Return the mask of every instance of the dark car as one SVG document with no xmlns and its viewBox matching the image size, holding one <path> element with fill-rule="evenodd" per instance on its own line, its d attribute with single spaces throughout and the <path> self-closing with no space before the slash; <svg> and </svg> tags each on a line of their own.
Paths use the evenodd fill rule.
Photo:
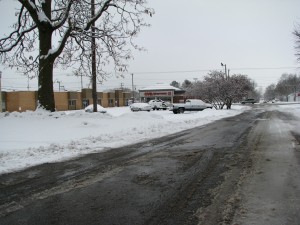
<svg viewBox="0 0 300 225">
<path fill-rule="evenodd" d="M 241 102 L 243 104 L 252 104 L 256 103 L 255 99 L 249 98 L 250 99 L 246 99 Z"/>
</svg>

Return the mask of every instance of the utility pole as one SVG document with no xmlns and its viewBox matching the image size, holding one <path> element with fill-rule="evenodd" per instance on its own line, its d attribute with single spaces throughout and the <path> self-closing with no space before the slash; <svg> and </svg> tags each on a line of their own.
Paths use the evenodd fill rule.
<svg viewBox="0 0 300 225">
<path fill-rule="evenodd" d="M 92 89 L 93 107 L 93 112 L 97 112 L 97 84 L 96 63 L 96 49 L 95 30 L 95 25 L 94 21 L 91 28 L 92 34 L 91 42 L 92 58 Z M 93 0 L 91 0 L 91 17 L 93 18 L 95 15 L 95 1 Z"/>
<path fill-rule="evenodd" d="M 29 84 L 29 75 L 27 75 L 27 90 L 28 92 L 30 87 Z M 24 75 L 25 75 L 25 74 L 24 73 Z"/>
<path fill-rule="evenodd" d="M 133 104 L 134 102 L 134 88 L 133 77 L 133 73 L 131 74 L 132 76 L 132 94 Z"/>
<path fill-rule="evenodd" d="M 56 82 L 59 84 L 59 92 L 61 90 L 61 86 L 60 83 L 62 82 L 57 80 Z"/>
<path fill-rule="evenodd" d="M 2 112 L 2 94 L 1 81 L 2 75 L 2 71 L 0 71 L 0 112 Z"/>
</svg>

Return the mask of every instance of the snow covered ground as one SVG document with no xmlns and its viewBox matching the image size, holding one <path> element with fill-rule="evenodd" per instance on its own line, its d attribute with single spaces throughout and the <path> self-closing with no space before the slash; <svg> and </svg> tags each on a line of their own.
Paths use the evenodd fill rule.
<svg viewBox="0 0 300 225">
<path fill-rule="evenodd" d="M 87 113 L 81 110 L 77 111 L 57 112 L 51 113 L 41 110 L 25 112 L 21 113 L 15 112 L 7 114 L 0 112 L 0 174 L 19 170 L 31 166 L 48 162 L 62 161 L 85 154 L 102 151 L 111 148 L 127 145 L 170 134 L 209 123 L 222 118 L 234 116 L 250 108 L 247 106 L 234 105 L 232 110 L 219 110 L 209 109 L 199 112 L 187 112 L 183 114 L 174 114 L 169 111 L 131 112 L 128 107 L 112 108 L 108 108 L 106 114 L 98 113 Z M 299 105 L 294 106 L 290 106 L 295 112 L 295 114 L 299 113 Z"/>
</svg>

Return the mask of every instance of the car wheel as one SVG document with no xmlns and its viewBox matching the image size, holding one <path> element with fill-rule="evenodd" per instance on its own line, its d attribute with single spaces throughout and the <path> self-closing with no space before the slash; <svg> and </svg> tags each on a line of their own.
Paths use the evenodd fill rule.
<svg viewBox="0 0 300 225">
<path fill-rule="evenodd" d="M 176 114 L 179 112 L 177 110 L 173 110 L 173 113 Z"/>
<path fill-rule="evenodd" d="M 179 112 L 180 114 L 184 113 L 184 108 L 179 108 Z"/>
</svg>

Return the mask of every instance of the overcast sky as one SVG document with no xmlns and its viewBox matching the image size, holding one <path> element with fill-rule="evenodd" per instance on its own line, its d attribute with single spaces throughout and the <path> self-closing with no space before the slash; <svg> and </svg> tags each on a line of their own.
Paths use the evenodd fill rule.
<svg viewBox="0 0 300 225">
<path fill-rule="evenodd" d="M 124 79 L 112 78 L 98 87 L 99 91 L 121 86 L 121 82 L 126 87 L 131 88 L 131 73 L 133 73 L 134 83 L 137 89 L 159 83 L 169 83 L 174 80 L 181 82 L 186 79 L 190 80 L 201 79 L 211 70 L 224 70 L 220 63 L 226 64 L 231 74 L 244 74 L 256 81 L 259 87 L 264 88 L 272 83 L 276 83 L 283 73 L 293 73 L 300 74 L 300 66 L 295 57 L 295 40 L 292 34 L 294 29 L 300 22 L 300 0 L 192 0 L 188 1 L 172 0 L 148 0 L 150 7 L 154 8 L 156 14 L 148 20 L 152 27 L 143 29 L 136 41 L 140 45 L 146 48 L 147 52 L 134 52 L 135 59 L 129 63 L 129 72 Z M 3 76 L 2 83 L 3 89 L 27 89 L 27 79 L 11 71 L 2 69 Z M 80 79 L 70 76 L 72 72 L 56 70 L 55 76 L 67 90 L 80 90 Z M 3 37 L 3 32 L 10 24 L 9 19 L 14 18 L 13 14 L 9 14 L 8 5 L 12 0 L 1 0 L 0 4 L 1 20 L 0 19 L 1 37 Z M 36 79 L 29 82 L 31 91 L 37 88 Z M 84 78 L 84 88 L 89 83 L 88 79 Z M 59 88 L 57 83 L 55 89 Z"/>
</svg>

